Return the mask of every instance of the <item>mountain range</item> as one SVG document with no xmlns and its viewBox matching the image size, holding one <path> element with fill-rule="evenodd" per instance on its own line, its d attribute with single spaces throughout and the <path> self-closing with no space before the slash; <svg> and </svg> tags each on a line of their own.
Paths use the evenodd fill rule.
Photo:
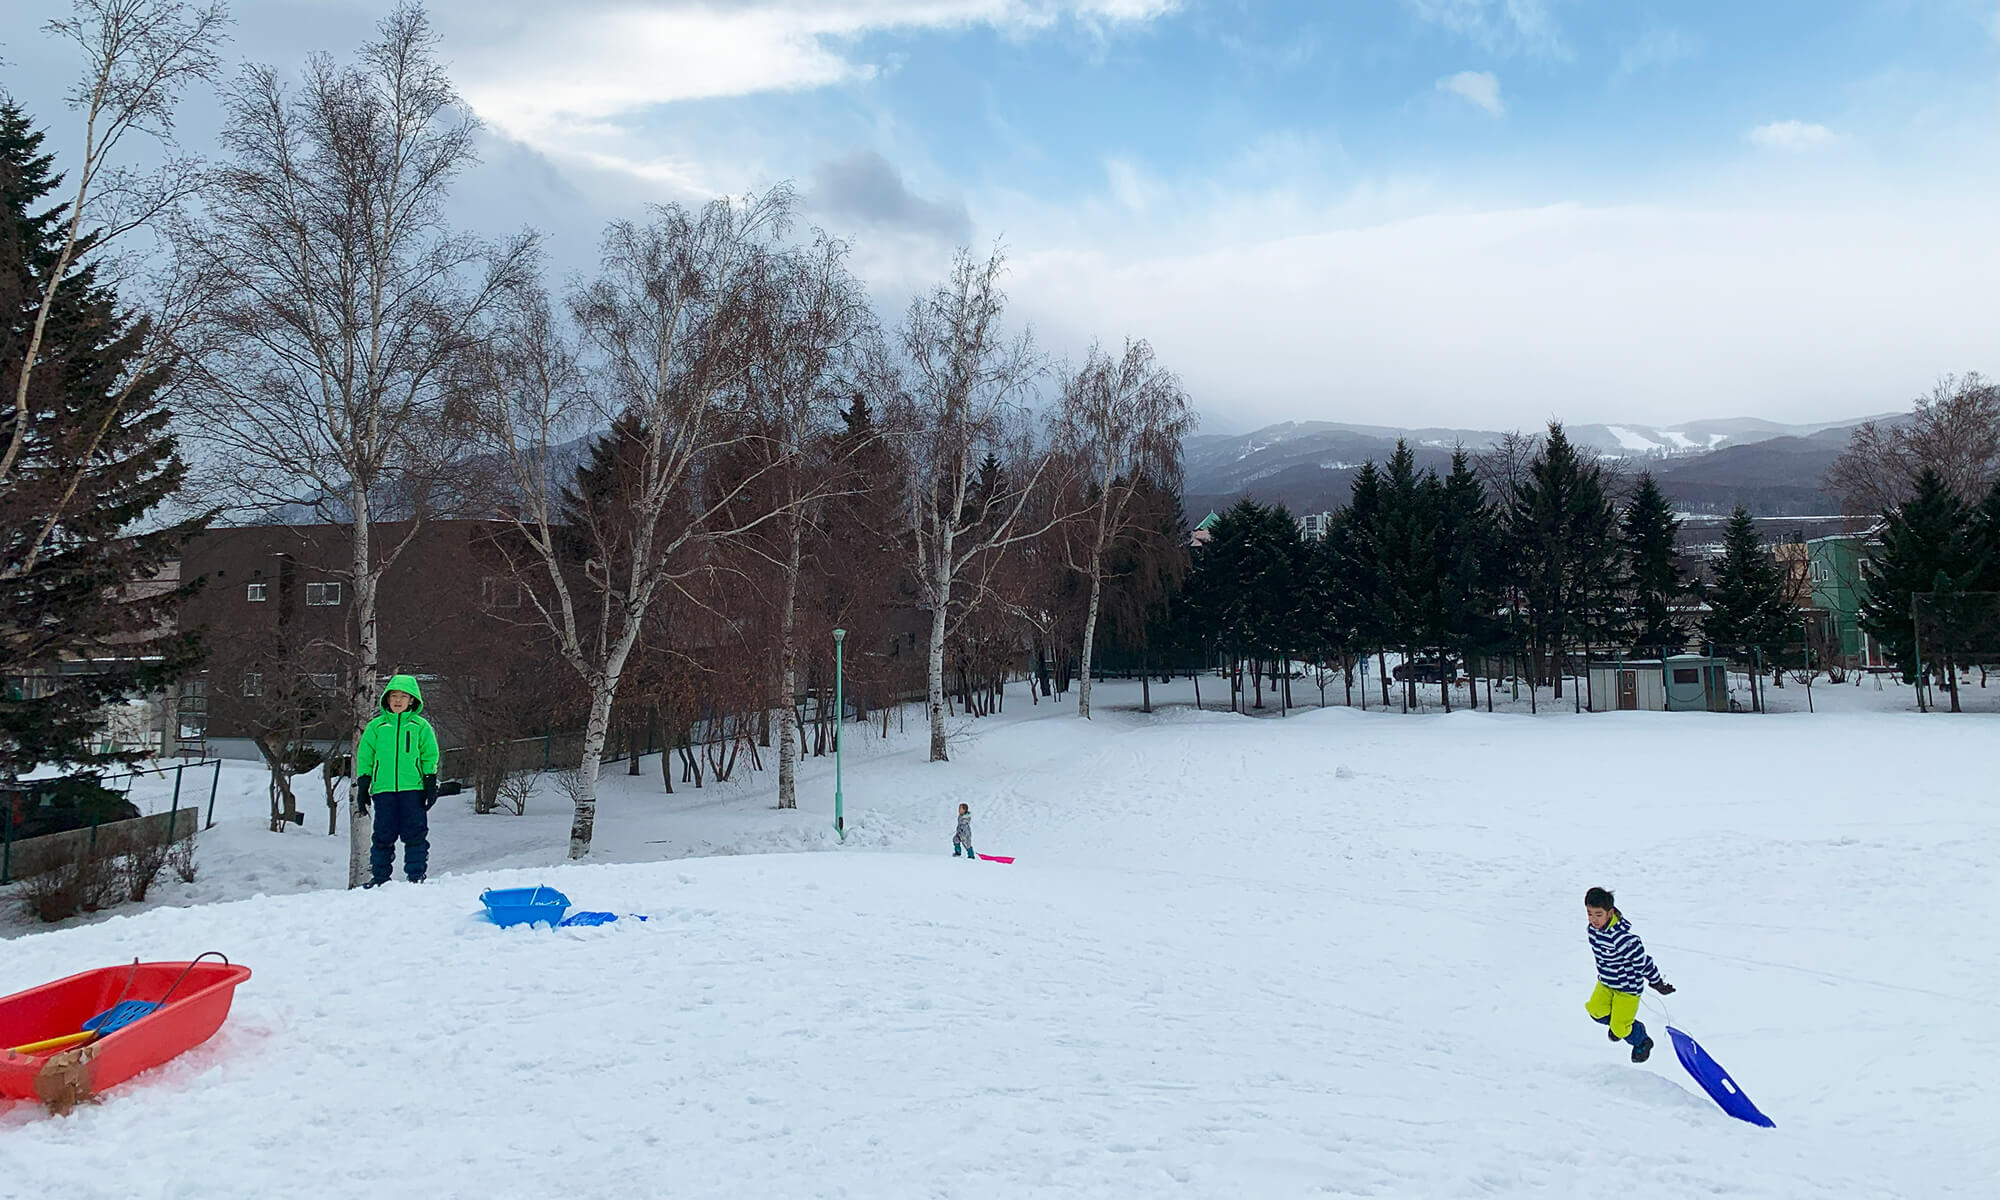
<svg viewBox="0 0 2000 1200">
<path fill-rule="evenodd" d="M 1848 444 L 1852 431 L 1866 420 L 1893 421 L 1894 415 L 1794 426 L 1752 418 L 1700 420 L 1664 428 L 1626 423 L 1565 426 L 1567 437 L 1621 475 L 1649 471 L 1682 512 L 1701 515 L 1726 514 L 1739 504 L 1761 517 L 1838 514 L 1839 505 L 1820 488 L 1823 475 Z M 1192 435 L 1184 441 L 1186 506 L 1192 520 L 1244 497 L 1288 506 L 1295 514 L 1333 510 L 1346 503 L 1354 475 L 1364 462 L 1384 463 L 1400 439 L 1409 442 L 1420 469 L 1447 471 L 1456 446 L 1477 454 L 1490 450 L 1504 435 L 1488 430 L 1395 427 L 1311 421 L 1277 424 L 1244 435 Z"/>
</svg>

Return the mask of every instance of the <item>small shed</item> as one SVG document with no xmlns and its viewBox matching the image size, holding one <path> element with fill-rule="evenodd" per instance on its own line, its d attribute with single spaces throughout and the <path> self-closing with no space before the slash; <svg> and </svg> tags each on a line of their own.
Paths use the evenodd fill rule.
<svg viewBox="0 0 2000 1200">
<path fill-rule="evenodd" d="M 1730 711 L 1725 659 L 1685 653 L 1660 659 L 1639 659 L 1589 663 L 1590 711 Z"/>
</svg>

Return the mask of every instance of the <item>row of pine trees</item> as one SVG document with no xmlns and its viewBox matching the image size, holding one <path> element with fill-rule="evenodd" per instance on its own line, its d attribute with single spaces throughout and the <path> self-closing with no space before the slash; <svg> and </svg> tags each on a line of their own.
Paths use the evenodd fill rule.
<svg viewBox="0 0 2000 1200">
<path fill-rule="evenodd" d="M 1881 642 L 1908 681 L 1927 674 L 1945 686 L 1951 711 L 1960 712 L 1959 677 L 1963 668 L 2000 661 L 2000 480 L 1995 480 L 1977 504 L 1958 495 L 1940 472 L 1928 468 L 1919 474 L 1913 496 L 1888 510 L 1879 534 L 1880 548 L 1862 568 L 1867 591 L 1861 606 L 1861 626 Z"/>
<path fill-rule="evenodd" d="M 1681 653 L 1697 642 L 1717 648 L 1779 647 L 1798 640 L 1796 607 L 1784 576 L 1740 509 L 1730 523 L 1723 554 L 1707 578 L 1693 578 L 1677 549 L 1679 519 L 1649 474 L 1628 490 L 1596 458 L 1579 453 L 1558 422 L 1516 461 L 1476 461 L 1461 448 L 1446 475 L 1417 470 L 1412 449 L 1401 443 L 1385 465 L 1364 464 L 1323 539 L 1303 540 L 1287 510 L 1244 499 L 1219 516 L 1195 554 L 1178 615 L 1180 645 L 1248 668 L 1253 706 L 1263 702 L 1258 668 L 1286 662 L 1334 666 L 1351 694 L 1355 670 L 1373 658 L 1384 703 L 1388 702 L 1387 656 L 1437 663 L 1441 703 L 1451 705 L 1444 666 L 1464 666 L 1485 677 L 1507 675 L 1560 697 L 1578 652 L 1646 656 Z M 1404 679 L 1405 703 L 1415 703 L 1417 681 Z"/>
</svg>

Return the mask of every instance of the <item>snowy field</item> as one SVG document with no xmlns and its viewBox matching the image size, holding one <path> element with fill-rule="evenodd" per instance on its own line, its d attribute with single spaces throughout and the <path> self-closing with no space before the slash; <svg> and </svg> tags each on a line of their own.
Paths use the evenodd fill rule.
<svg viewBox="0 0 2000 1200">
<path fill-rule="evenodd" d="M 2000 890 L 2000 720 L 1825 709 L 1813 716 L 1389 714 L 1306 710 L 1284 720 L 1175 709 L 1139 716 L 1135 684 L 1101 688 L 1097 722 L 1014 695 L 1005 716 L 968 725 L 951 765 L 925 764 L 920 732 L 849 741 L 846 844 L 831 837 L 831 762 L 808 763 L 798 813 L 771 809 L 770 777 L 664 796 L 656 773 L 608 776 L 593 865 L 559 866 L 568 814 L 546 796 L 524 817 L 476 816 L 449 798 L 434 812 L 432 881 L 362 893 L 338 891 L 346 852 L 307 793 L 308 830 L 265 833 L 260 774 L 226 770 L 196 883 L 91 924 L 39 933 L 7 915 L 0 993 L 93 966 L 222 950 L 257 972 L 210 1043 L 65 1119 L 26 1104 L 0 1109 L 0 1197 L 584 1197 L 1991 1196 L 2000 1193 Z M 1593 979 L 1580 898 L 1590 884 L 1612 886 L 1677 992 L 1670 1008 L 1779 1124 L 1765 1131 L 1728 1119 L 1694 1088 L 1666 1046 L 1636 1067 L 1581 1012 Z M 651 915 L 596 930 L 496 929 L 477 916 L 480 889 L 540 882 L 562 888 L 579 907 Z M 951 859 L 952 813 L 969 802 L 981 851 L 1020 856 L 1013 867 Z"/>
</svg>

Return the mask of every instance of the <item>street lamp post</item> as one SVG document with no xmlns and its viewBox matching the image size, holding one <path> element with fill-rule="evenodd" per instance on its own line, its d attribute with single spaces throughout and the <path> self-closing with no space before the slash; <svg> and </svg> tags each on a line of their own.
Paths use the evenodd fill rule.
<svg viewBox="0 0 2000 1200">
<path fill-rule="evenodd" d="M 844 717 L 844 641 L 847 631 L 837 628 L 832 632 L 836 648 L 836 700 L 835 733 L 836 768 L 835 827 L 838 837 L 844 842 L 844 827 L 842 777 L 842 749 Z"/>
</svg>

